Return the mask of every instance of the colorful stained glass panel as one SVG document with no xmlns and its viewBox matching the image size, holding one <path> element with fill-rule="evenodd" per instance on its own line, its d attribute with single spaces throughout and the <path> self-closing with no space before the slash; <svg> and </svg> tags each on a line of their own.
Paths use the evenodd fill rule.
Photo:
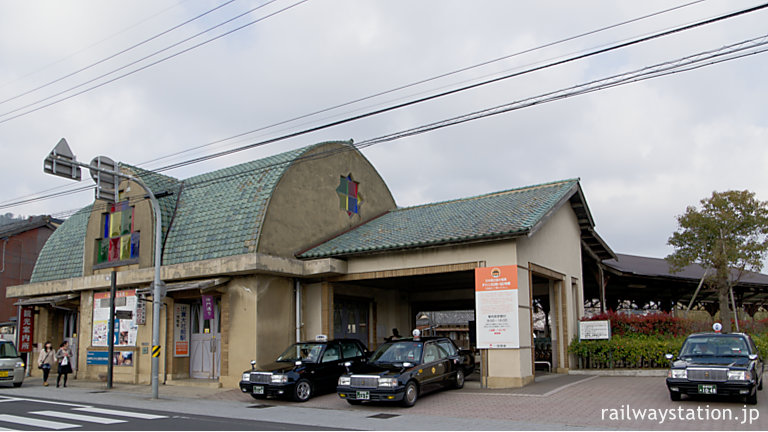
<svg viewBox="0 0 768 432">
<path fill-rule="evenodd" d="M 131 235 L 130 254 L 130 258 L 137 258 L 139 257 L 139 253 L 140 233 L 138 232 L 133 232 Z"/>
<path fill-rule="evenodd" d="M 125 260 L 130 259 L 131 245 L 131 235 L 129 234 L 121 237 L 120 242 L 120 259 Z"/>
<path fill-rule="evenodd" d="M 121 235 L 130 234 L 132 225 L 132 218 L 133 208 L 128 207 L 121 212 Z"/>
<path fill-rule="evenodd" d="M 97 263 L 101 263 L 109 261 L 108 260 L 109 244 L 109 238 L 104 238 L 106 239 L 101 239 L 97 241 L 97 245 L 98 249 L 97 254 Z"/>
<path fill-rule="evenodd" d="M 120 252 L 120 237 L 116 237 L 118 238 L 113 238 L 109 239 L 109 245 L 108 260 L 111 261 L 119 260 Z"/>
</svg>

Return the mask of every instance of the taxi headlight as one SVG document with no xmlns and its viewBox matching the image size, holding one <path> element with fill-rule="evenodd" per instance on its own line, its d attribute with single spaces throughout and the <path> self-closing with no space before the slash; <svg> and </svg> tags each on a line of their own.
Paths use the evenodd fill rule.
<svg viewBox="0 0 768 432">
<path fill-rule="evenodd" d="M 271 377 L 271 383 L 282 384 L 286 383 L 288 380 L 288 376 L 283 374 L 273 374 Z"/>
<path fill-rule="evenodd" d="M 379 387 L 385 387 L 392 388 L 397 386 L 397 378 L 393 377 L 384 377 L 379 379 Z"/>
<path fill-rule="evenodd" d="M 25 363 L 22 361 L 18 361 L 20 362 L 16 362 L 15 367 L 16 368 L 23 368 L 25 367 Z"/>
<path fill-rule="evenodd" d="M 751 375 L 748 371 L 740 370 L 729 370 L 727 374 L 727 376 L 728 380 L 741 381 L 747 381 L 751 379 Z"/>
<path fill-rule="evenodd" d="M 243 373 L 242 377 L 242 381 L 250 381 L 250 373 Z"/>
<path fill-rule="evenodd" d="M 677 379 L 687 379 L 687 369 L 671 369 L 668 374 L 669 379 L 670 378 Z"/>
<path fill-rule="evenodd" d="M 351 377 L 344 376 L 340 376 L 338 380 L 338 385 L 341 386 L 350 386 L 351 384 Z"/>
</svg>

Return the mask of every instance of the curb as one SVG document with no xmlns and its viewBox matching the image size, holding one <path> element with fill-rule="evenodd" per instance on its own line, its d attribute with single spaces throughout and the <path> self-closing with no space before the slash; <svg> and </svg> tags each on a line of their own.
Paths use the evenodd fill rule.
<svg viewBox="0 0 768 432">
<path fill-rule="evenodd" d="M 668 373 L 668 369 L 582 369 L 580 370 L 570 370 L 568 375 L 584 375 L 607 376 L 636 377 L 666 377 Z"/>
</svg>

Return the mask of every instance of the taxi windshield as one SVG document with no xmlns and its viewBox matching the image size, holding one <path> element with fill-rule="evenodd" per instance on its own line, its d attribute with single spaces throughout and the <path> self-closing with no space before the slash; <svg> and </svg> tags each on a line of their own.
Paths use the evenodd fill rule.
<svg viewBox="0 0 768 432">
<path fill-rule="evenodd" d="M 279 356 L 276 361 L 279 362 L 292 362 L 299 361 L 312 363 L 317 362 L 323 349 L 324 344 L 318 343 L 298 343 L 292 345 Z"/>
<path fill-rule="evenodd" d="M 680 356 L 748 356 L 750 353 L 746 342 L 743 338 L 736 336 L 695 336 L 687 339 L 682 348 Z"/>
<path fill-rule="evenodd" d="M 10 342 L 2 342 L 0 345 L 0 358 L 14 358 L 19 357 L 14 345 Z"/>
<path fill-rule="evenodd" d="M 371 355 L 370 362 L 377 364 L 392 364 L 408 362 L 416 364 L 420 362 L 423 345 L 423 342 L 403 341 L 387 342 L 381 346 Z"/>
</svg>

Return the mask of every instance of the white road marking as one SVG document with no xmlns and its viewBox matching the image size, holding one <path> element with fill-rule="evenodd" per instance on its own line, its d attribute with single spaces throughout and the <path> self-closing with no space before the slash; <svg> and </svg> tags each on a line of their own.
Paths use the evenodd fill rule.
<svg viewBox="0 0 768 432">
<path fill-rule="evenodd" d="M 24 417 L 5 414 L 0 414 L 0 422 L 5 422 L 21 424 L 27 426 L 39 427 L 45 429 L 50 429 L 57 430 L 80 427 L 80 425 L 36 419 L 37 418 Z"/>
<path fill-rule="evenodd" d="M 126 422 L 126 420 L 113 419 L 109 418 L 84 415 L 70 412 L 60 411 L 35 411 L 28 414 L 40 415 L 49 417 L 53 417 L 64 420 L 71 420 L 102 424 L 113 424 Z"/>
<path fill-rule="evenodd" d="M 17 397 L 10 397 L 4 400 L 0 400 L 0 402 L 13 402 L 22 401 L 35 402 L 45 404 L 59 405 L 73 407 L 88 407 L 89 405 L 70 403 L 53 401 L 41 399 L 37 399 Z"/>
<path fill-rule="evenodd" d="M 88 412 L 98 414 L 114 415 L 114 416 L 135 418 L 142 419 L 156 419 L 167 418 L 167 416 L 139 413 L 135 412 L 125 411 L 106 409 L 91 407 L 83 407 L 81 408 L 75 408 L 75 410 Z"/>
</svg>

